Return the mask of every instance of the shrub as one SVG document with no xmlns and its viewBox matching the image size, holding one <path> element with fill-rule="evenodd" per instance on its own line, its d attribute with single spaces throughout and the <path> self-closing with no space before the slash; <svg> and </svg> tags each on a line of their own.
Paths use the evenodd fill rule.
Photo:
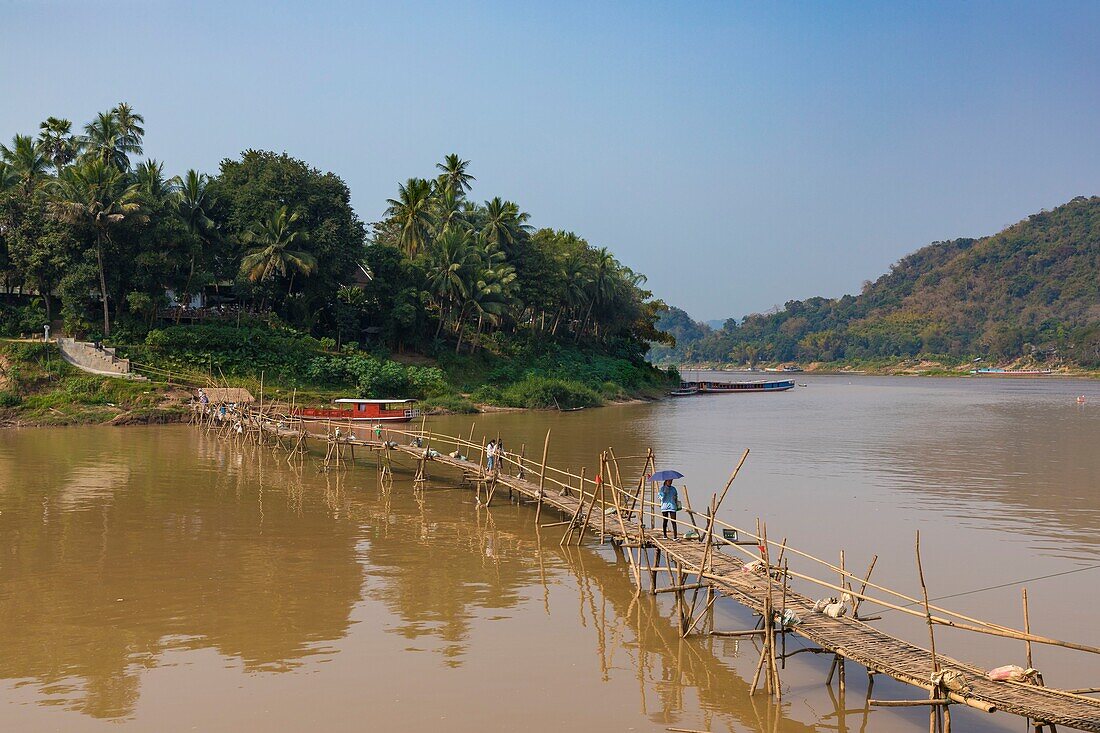
<svg viewBox="0 0 1100 733">
<path fill-rule="evenodd" d="M 11 391 L 3 390 L 5 391 L 0 391 L 0 408 L 12 408 L 17 407 L 22 403 L 22 398 L 17 394 Z"/>
<path fill-rule="evenodd" d="M 471 399 L 476 403 L 485 404 L 499 405 L 503 404 L 503 394 L 501 388 L 491 385 L 485 385 L 475 390 L 471 395 Z"/>
<path fill-rule="evenodd" d="M 504 389 L 502 393 L 503 402 L 508 406 L 530 408 L 552 408 L 567 409 L 601 405 L 601 399 L 595 391 L 580 382 L 548 377 L 531 376 Z"/>
<path fill-rule="evenodd" d="M 453 413 L 465 414 L 474 413 L 478 411 L 475 405 L 468 399 L 459 395 L 444 395 L 426 399 L 422 404 L 424 409 L 429 410 L 442 410 Z"/>
</svg>

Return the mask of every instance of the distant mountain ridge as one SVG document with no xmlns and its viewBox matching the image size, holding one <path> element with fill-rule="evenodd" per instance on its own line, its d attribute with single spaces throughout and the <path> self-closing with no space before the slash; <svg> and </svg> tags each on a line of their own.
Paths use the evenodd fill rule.
<svg viewBox="0 0 1100 733">
<path fill-rule="evenodd" d="M 740 323 L 730 318 L 720 330 L 694 322 L 682 311 L 672 308 L 657 325 L 678 337 L 675 348 L 655 348 L 651 356 L 655 361 L 828 361 L 926 355 L 958 358 L 986 356 L 1004 360 L 1030 356 L 1040 360 L 1063 359 L 1086 366 L 1100 366 L 1100 197 L 1079 197 L 1052 210 L 1039 212 L 997 234 L 982 238 L 935 242 L 903 258 L 875 282 L 865 284 L 862 294 L 832 299 L 818 297 L 788 301 L 780 312 L 748 315 Z"/>
</svg>

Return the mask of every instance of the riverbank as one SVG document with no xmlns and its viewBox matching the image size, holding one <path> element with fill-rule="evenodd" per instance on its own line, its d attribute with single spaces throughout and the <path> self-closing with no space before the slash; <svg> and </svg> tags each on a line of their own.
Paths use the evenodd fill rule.
<svg viewBox="0 0 1100 733">
<path fill-rule="evenodd" d="M 448 369 L 427 359 L 407 357 L 401 361 L 382 359 L 361 352 L 316 354 L 298 371 L 291 365 L 272 363 L 273 344 L 265 359 L 255 354 L 234 353 L 229 360 L 224 353 L 189 351 L 182 360 L 179 352 L 153 360 L 149 351 L 129 350 L 143 358 L 136 370 L 149 381 L 139 381 L 88 374 L 63 361 L 55 342 L 0 340 L 0 427 L 23 427 L 104 424 L 121 425 L 173 423 L 187 420 L 194 387 L 216 383 L 245 388 L 268 401 L 293 401 L 300 405 L 326 406 L 334 399 L 351 395 L 418 397 L 427 414 L 469 414 L 485 412 L 540 410 L 573 410 L 656 399 L 664 395 L 673 379 L 656 370 L 621 383 L 607 379 L 592 384 L 592 374 L 602 378 L 610 368 L 624 369 L 623 362 L 589 355 L 588 380 L 584 381 L 585 365 L 577 362 L 577 352 L 564 357 L 578 379 L 568 379 L 528 367 L 525 372 L 499 360 L 462 360 Z M 192 366 L 201 361 L 212 363 L 222 360 L 217 378 Z M 254 372 L 242 368 L 236 359 L 262 367 Z M 293 358 L 293 349 L 283 349 L 282 357 Z"/>
<path fill-rule="evenodd" d="M 886 376 L 974 377 L 975 362 L 969 361 L 949 362 L 932 359 L 911 358 L 907 359 L 812 362 L 800 366 L 802 371 L 785 372 L 780 370 L 790 363 L 762 362 L 757 364 L 754 371 L 742 364 L 707 362 L 677 365 L 681 373 L 688 373 L 692 371 L 719 371 L 745 375 L 754 379 L 777 374 L 796 376 L 801 373 Z M 982 374 L 983 377 L 1027 378 L 1042 379 L 1056 377 L 1094 379 L 1100 379 L 1100 370 L 1092 370 L 1067 364 L 1052 365 L 1026 360 L 1018 360 L 1005 364 L 996 364 L 997 368 L 1009 370 L 1051 370 L 1049 375 Z M 982 368 L 993 368 L 992 364 L 981 363 Z"/>
</svg>

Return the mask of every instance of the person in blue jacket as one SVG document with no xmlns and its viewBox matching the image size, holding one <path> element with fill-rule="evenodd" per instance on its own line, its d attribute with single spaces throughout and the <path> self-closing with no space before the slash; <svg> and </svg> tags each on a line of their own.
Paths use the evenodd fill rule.
<svg viewBox="0 0 1100 733">
<path fill-rule="evenodd" d="M 658 494 L 662 518 L 662 530 L 664 537 L 668 538 L 668 530 L 669 520 L 673 521 L 672 522 L 673 539 L 678 539 L 678 524 L 676 519 L 676 515 L 679 508 L 678 494 L 677 489 L 673 486 L 671 478 L 663 482 Z"/>
</svg>

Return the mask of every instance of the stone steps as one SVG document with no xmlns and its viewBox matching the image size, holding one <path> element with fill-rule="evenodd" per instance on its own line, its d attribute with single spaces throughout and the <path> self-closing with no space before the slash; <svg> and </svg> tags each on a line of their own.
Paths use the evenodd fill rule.
<svg viewBox="0 0 1100 733">
<path fill-rule="evenodd" d="M 136 373 L 132 372 L 129 360 L 117 357 L 113 348 L 103 348 L 89 342 L 80 342 L 70 338 L 59 338 L 58 343 L 63 360 L 84 371 L 98 375 L 146 381 L 145 377 Z"/>
</svg>

